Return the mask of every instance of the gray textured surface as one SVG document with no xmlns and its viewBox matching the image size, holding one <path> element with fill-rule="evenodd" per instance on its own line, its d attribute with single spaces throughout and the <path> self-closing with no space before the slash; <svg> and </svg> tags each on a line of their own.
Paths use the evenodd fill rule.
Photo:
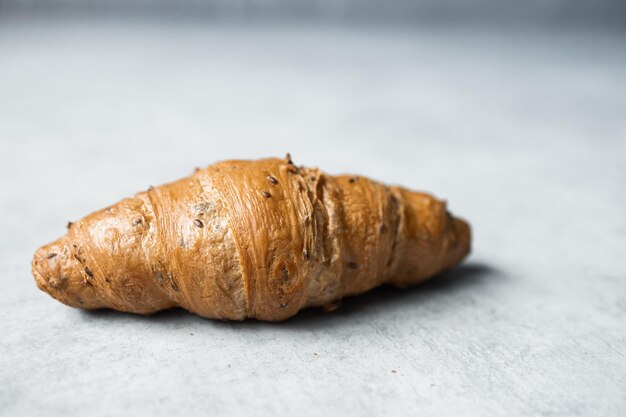
<svg viewBox="0 0 626 417">
<path fill-rule="evenodd" d="M 626 3 L 622 0 L 463 0 L 248 0 L 0 0 L 0 12 L 36 13 L 61 15 L 108 14 L 115 16 L 130 14 L 136 16 L 189 17 L 225 21 L 253 21 L 290 19 L 344 22 L 348 21 L 397 23 L 402 22 L 429 22 L 437 25 L 445 22 L 454 24 L 503 22 L 507 25 L 514 24 L 565 24 L 578 27 L 582 25 L 623 27 L 626 16 Z"/>
<path fill-rule="evenodd" d="M 388 29 L 369 30 L 279 26 L 274 28 L 96 22 L 12 22 L 0 20 L 0 281 L 4 286 L 0 300 L 0 414 L 4 416 L 127 415 L 424 415 L 503 415 L 626 416 L 626 59 L 623 33 Z M 34 249 L 64 233 L 65 223 L 143 188 L 189 174 L 193 167 L 224 158 L 281 155 L 288 150 L 298 163 L 318 165 L 331 172 L 349 171 L 435 193 L 450 200 L 451 210 L 471 220 L 475 231 L 475 250 L 465 266 L 425 285 L 404 292 L 384 289 L 350 300 L 334 315 L 308 311 L 283 324 L 210 322 L 177 310 L 146 318 L 109 312 L 85 313 L 60 305 L 36 289 L 28 267 Z"/>
</svg>

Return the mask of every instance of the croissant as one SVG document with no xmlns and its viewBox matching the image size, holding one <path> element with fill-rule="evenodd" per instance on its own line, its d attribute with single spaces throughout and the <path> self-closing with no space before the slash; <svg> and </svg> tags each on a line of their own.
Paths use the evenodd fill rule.
<svg viewBox="0 0 626 417">
<path fill-rule="evenodd" d="M 404 287 L 418 283 L 459 263 L 470 251 L 470 229 L 467 223 L 452 216 L 446 209 L 446 204 L 425 193 L 412 192 L 400 187 L 388 187 L 360 176 L 330 176 L 316 168 L 296 167 L 289 156 L 283 159 L 272 158 L 253 161 L 225 161 L 197 170 L 189 177 L 142 192 L 68 225 L 67 235 L 38 249 L 32 263 L 32 272 L 39 288 L 64 304 L 85 309 L 109 308 L 126 312 L 148 314 L 178 306 L 206 318 L 237 320 L 249 318 L 271 321 L 285 320 L 308 306 L 335 307 L 341 298 L 362 293 L 382 284 Z"/>
</svg>

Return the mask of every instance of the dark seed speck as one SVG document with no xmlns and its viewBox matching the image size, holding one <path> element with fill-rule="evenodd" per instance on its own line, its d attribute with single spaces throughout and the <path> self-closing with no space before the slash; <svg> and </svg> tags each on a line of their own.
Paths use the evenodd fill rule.
<svg viewBox="0 0 626 417">
<path fill-rule="evenodd" d="M 194 219 L 194 225 L 200 228 L 204 227 L 204 226 L 201 220 L 197 219 Z"/>
<path fill-rule="evenodd" d="M 270 193 L 266 191 L 262 191 L 261 194 L 266 198 L 271 198 L 271 194 Z"/>
<path fill-rule="evenodd" d="M 54 252 L 50 253 L 46 256 L 46 259 L 51 259 L 55 257 L 56 255 L 57 257 L 57 253 L 52 253 Z"/>
<path fill-rule="evenodd" d="M 93 272 L 87 267 L 86 266 L 84 270 L 85 272 L 89 277 L 93 278 L 94 276 Z"/>
<path fill-rule="evenodd" d="M 358 267 L 358 265 L 354 262 L 348 262 L 348 265 L 347 263 L 348 268 L 353 269 L 357 269 Z"/>
<path fill-rule="evenodd" d="M 269 181 L 272 185 L 276 185 L 278 184 L 278 180 L 274 177 L 272 175 L 268 175 L 267 177 L 268 183 Z"/>
</svg>

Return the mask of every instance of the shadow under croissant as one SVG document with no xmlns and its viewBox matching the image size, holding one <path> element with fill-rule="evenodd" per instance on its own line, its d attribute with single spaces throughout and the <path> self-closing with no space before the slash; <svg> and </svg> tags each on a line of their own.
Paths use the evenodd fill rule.
<svg viewBox="0 0 626 417">
<path fill-rule="evenodd" d="M 484 284 L 497 272 L 494 268 L 482 263 L 469 262 L 439 275 L 421 284 L 407 288 L 400 289 L 389 286 L 381 286 L 363 294 L 343 299 L 337 310 L 328 313 L 317 307 L 307 308 L 286 321 L 273 323 L 250 320 L 239 322 L 219 321 L 206 319 L 192 314 L 181 308 L 167 310 L 148 316 L 133 315 L 112 310 L 81 310 L 82 314 L 91 319 L 108 319 L 143 320 L 160 323 L 169 323 L 182 320 L 189 321 L 202 321 L 227 326 L 245 326 L 249 325 L 258 326 L 262 324 L 274 326 L 282 326 L 290 328 L 307 328 L 331 324 L 337 321 L 341 321 L 357 316 L 363 311 L 376 309 L 382 311 L 400 307 L 407 303 L 413 303 L 443 294 L 453 294 L 466 287 Z"/>
<path fill-rule="evenodd" d="M 498 271 L 493 268 L 481 263 L 467 263 L 448 271 L 444 272 L 421 284 L 401 289 L 390 286 L 381 286 L 361 295 L 345 298 L 338 309 L 330 313 L 325 312 L 319 308 L 310 308 L 302 311 L 290 319 L 279 324 L 293 328 L 301 327 L 306 328 L 328 326 L 340 321 L 344 322 L 356 319 L 363 313 L 368 312 L 367 317 L 372 318 L 372 311 L 376 314 L 397 313 L 410 304 L 411 305 L 437 297 L 457 293 L 468 287 L 484 285 Z"/>
</svg>

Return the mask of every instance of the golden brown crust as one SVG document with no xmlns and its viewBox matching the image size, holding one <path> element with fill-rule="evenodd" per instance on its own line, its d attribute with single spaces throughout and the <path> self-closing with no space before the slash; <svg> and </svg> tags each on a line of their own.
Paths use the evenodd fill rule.
<svg viewBox="0 0 626 417">
<path fill-rule="evenodd" d="M 146 191 L 86 217 L 70 226 L 67 235 L 39 249 L 33 259 L 33 274 L 40 289 L 67 305 L 88 309 L 107 308 L 143 314 L 179 306 L 205 317 L 238 320 L 249 318 L 274 321 L 286 319 L 307 306 L 332 306 L 344 296 L 359 294 L 385 283 L 403 287 L 420 282 L 459 263 L 470 251 L 470 229 L 466 223 L 450 216 L 444 204 L 428 194 L 412 192 L 399 187 L 388 187 L 362 177 L 348 176 L 329 176 L 314 168 L 297 167 L 288 158 L 251 161 L 226 161 L 198 170 L 187 178 Z"/>
</svg>

